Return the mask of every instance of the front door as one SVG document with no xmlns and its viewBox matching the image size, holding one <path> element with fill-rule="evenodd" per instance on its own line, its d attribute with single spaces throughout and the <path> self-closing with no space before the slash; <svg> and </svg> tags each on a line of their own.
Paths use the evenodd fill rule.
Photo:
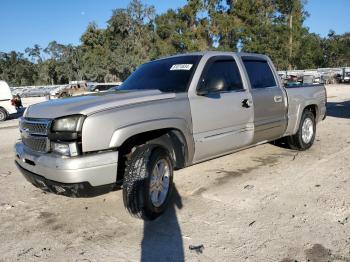
<svg viewBox="0 0 350 262">
<path fill-rule="evenodd" d="M 240 71 L 233 56 L 216 56 L 209 59 L 206 63 L 197 88 L 197 93 L 191 95 L 190 99 L 195 147 L 194 163 L 210 158 L 227 153 L 234 150 L 248 145 L 252 142 L 254 133 L 253 120 L 253 110 L 250 92 L 243 86 Z M 213 92 L 211 86 L 219 83 L 220 88 Z"/>
</svg>

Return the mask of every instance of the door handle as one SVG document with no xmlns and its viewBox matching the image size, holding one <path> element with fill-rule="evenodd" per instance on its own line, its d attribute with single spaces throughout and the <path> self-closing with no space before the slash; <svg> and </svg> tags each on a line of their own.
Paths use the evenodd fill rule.
<svg viewBox="0 0 350 262">
<path fill-rule="evenodd" d="M 274 102 L 278 103 L 282 102 L 282 96 L 274 96 Z"/>
<path fill-rule="evenodd" d="M 244 99 L 243 101 L 242 99 L 242 107 L 246 108 L 250 108 L 252 105 L 252 101 L 248 99 Z"/>
</svg>

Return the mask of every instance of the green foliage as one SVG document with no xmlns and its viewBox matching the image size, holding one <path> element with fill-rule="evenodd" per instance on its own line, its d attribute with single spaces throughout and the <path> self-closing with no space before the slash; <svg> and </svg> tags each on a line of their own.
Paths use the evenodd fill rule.
<svg viewBox="0 0 350 262">
<path fill-rule="evenodd" d="M 271 57 L 278 69 L 285 69 L 292 68 L 299 69 L 325 67 L 350 66 L 350 32 L 340 36 L 331 30 L 327 37 L 323 38 L 316 34 L 310 33 L 303 23 L 308 15 L 304 8 L 305 0 L 188 0 L 184 6 L 175 10 L 171 9 L 162 14 L 156 15 L 154 7 L 145 5 L 139 0 L 132 0 L 126 9 L 114 9 L 105 29 L 100 28 L 93 22 L 88 25 L 86 30 L 80 38 L 81 42 L 80 46 L 64 45 L 53 41 L 45 48 L 35 45 L 26 49 L 24 54 L 16 52 L 0 53 L 0 79 L 7 81 L 11 86 L 45 84 L 62 84 L 74 80 L 103 81 L 123 81 L 139 65 L 147 61 L 161 57 L 179 53 L 209 50 L 254 52 L 267 54 Z"/>
</svg>

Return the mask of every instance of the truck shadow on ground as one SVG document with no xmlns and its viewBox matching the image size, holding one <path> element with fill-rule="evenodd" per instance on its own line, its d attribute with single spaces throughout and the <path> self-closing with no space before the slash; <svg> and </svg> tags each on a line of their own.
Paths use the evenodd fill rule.
<svg viewBox="0 0 350 262">
<path fill-rule="evenodd" d="M 172 201 L 169 204 L 167 209 L 163 215 L 154 221 L 145 221 L 144 226 L 143 239 L 141 243 L 141 262 L 152 261 L 184 261 L 184 255 L 182 235 L 181 230 L 176 213 L 176 207 L 181 210 L 182 206 L 182 200 L 174 184 Z"/>
<path fill-rule="evenodd" d="M 340 118 L 350 118 L 350 101 L 345 101 L 343 102 L 327 102 L 327 116 L 335 117 Z"/>
</svg>

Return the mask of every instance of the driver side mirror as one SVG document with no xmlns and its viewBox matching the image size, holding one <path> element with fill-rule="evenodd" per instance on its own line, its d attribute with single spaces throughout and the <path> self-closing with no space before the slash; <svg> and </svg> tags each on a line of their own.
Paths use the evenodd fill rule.
<svg viewBox="0 0 350 262">
<path fill-rule="evenodd" d="M 210 79 L 206 82 L 204 78 L 203 78 L 201 82 L 200 88 L 197 90 L 197 94 L 201 96 L 205 96 L 205 95 L 218 93 L 224 90 L 225 86 L 225 82 L 221 79 L 217 78 Z"/>
</svg>

